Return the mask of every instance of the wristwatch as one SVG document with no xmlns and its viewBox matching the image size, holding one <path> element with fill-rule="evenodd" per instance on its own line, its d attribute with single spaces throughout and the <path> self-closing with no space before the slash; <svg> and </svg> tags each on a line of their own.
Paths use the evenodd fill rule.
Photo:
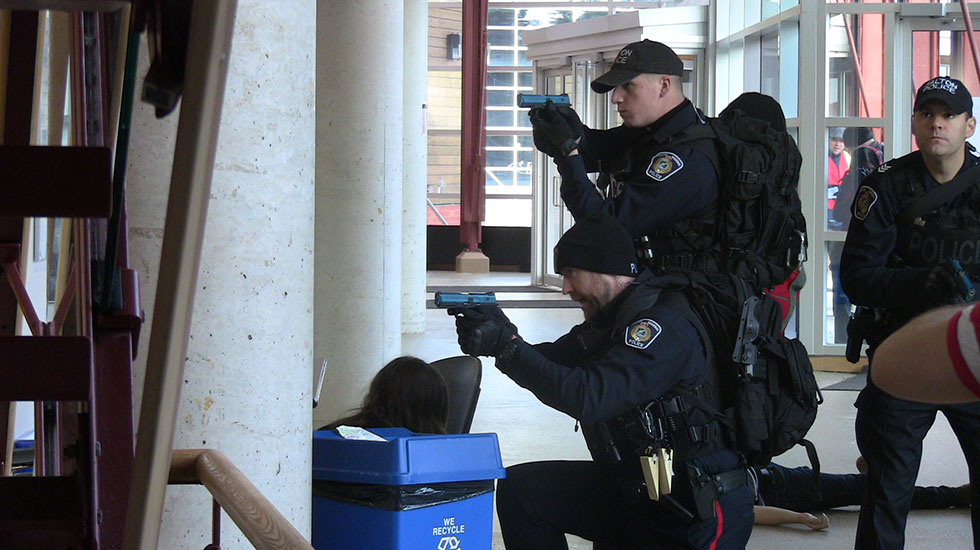
<svg viewBox="0 0 980 550">
<path fill-rule="evenodd" d="M 497 354 L 496 357 L 498 360 L 509 361 L 511 360 L 518 346 L 520 339 L 518 338 L 513 338 L 503 346 Z"/>
</svg>

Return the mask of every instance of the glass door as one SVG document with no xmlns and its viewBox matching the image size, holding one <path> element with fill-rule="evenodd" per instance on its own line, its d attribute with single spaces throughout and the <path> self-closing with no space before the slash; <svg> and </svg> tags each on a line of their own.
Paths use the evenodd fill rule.
<svg viewBox="0 0 980 550">
<path fill-rule="evenodd" d="M 968 36 L 959 18 L 955 20 L 935 21 L 925 18 L 914 18 L 909 21 L 911 50 L 912 54 L 905 59 L 908 74 L 908 88 L 904 91 L 910 106 L 913 100 L 915 92 L 926 81 L 939 76 L 949 76 L 963 82 L 970 91 L 974 101 L 973 116 L 977 116 L 980 97 L 980 80 L 977 76 L 977 66 L 973 57 Z M 909 123 L 898 129 L 908 144 L 907 152 L 916 148 Z M 975 133 L 969 140 L 974 146 L 980 147 L 980 135 Z M 980 42 L 980 33 L 975 32 L 975 41 Z"/>
<path fill-rule="evenodd" d="M 553 161 L 542 153 L 536 152 L 534 167 L 535 195 L 535 234 L 533 255 L 534 279 L 535 284 L 561 287 L 562 279 L 554 270 L 553 249 L 559 239 L 574 223 L 574 219 L 562 202 L 560 194 L 561 177 Z M 596 96 L 588 86 L 597 74 L 592 60 L 572 61 L 571 66 L 549 70 L 539 74 L 542 78 L 538 87 L 539 93 L 552 94 L 568 94 L 573 107 L 586 126 L 597 127 L 596 120 L 604 121 L 605 111 L 597 105 Z"/>
</svg>

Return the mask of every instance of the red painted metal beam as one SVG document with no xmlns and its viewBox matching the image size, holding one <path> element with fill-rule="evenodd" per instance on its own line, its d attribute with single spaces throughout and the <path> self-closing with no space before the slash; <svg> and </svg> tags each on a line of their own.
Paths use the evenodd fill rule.
<svg viewBox="0 0 980 550">
<path fill-rule="evenodd" d="M 132 381 L 131 357 L 133 352 L 131 334 L 128 330 L 114 330 L 96 329 L 94 342 L 95 362 L 98 367 L 95 371 L 96 415 L 96 435 L 100 451 L 97 474 L 92 482 L 97 485 L 98 507 L 102 515 L 101 522 L 98 526 L 100 547 L 122 549 L 126 512 L 135 453 L 135 427 Z"/>
<path fill-rule="evenodd" d="M 460 241 L 466 245 L 469 251 L 479 251 L 479 244 L 482 240 L 482 223 L 485 219 L 485 172 L 486 114 L 485 85 L 487 74 L 486 47 L 486 30 L 488 14 L 488 0 L 475 0 L 462 3 L 462 40 L 463 44 L 462 73 L 461 200 Z"/>
</svg>

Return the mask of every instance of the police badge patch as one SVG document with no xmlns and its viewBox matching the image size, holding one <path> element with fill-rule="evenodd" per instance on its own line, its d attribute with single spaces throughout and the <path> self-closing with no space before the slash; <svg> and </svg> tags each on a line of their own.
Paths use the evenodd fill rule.
<svg viewBox="0 0 980 550">
<path fill-rule="evenodd" d="M 651 319 L 642 319 L 632 323 L 627 329 L 625 339 L 626 345 L 639 349 L 646 349 L 658 337 L 662 330 L 660 325 Z"/>
<path fill-rule="evenodd" d="M 861 186 L 854 200 L 854 217 L 863 222 L 869 213 L 871 208 L 876 202 L 878 197 L 875 190 L 868 186 Z"/>
<path fill-rule="evenodd" d="M 680 157 L 674 153 L 670 152 L 661 152 L 654 156 L 646 172 L 648 176 L 657 181 L 663 181 L 683 168 L 684 164 Z"/>
</svg>

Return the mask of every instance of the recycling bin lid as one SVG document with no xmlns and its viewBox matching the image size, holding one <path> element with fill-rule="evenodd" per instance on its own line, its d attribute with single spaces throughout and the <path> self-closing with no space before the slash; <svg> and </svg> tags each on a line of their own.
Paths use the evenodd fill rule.
<svg viewBox="0 0 980 550">
<path fill-rule="evenodd" d="M 344 439 L 336 430 L 314 431 L 313 450 L 313 476 L 314 480 L 391 485 L 410 485 L 504 478 L 505 471 L 502 465 L 496 433 L 439 435 L 417 434 L 403 428 L 381 428 L 368 430 L 387 441 L 379 441 Z"/>
</svg>

